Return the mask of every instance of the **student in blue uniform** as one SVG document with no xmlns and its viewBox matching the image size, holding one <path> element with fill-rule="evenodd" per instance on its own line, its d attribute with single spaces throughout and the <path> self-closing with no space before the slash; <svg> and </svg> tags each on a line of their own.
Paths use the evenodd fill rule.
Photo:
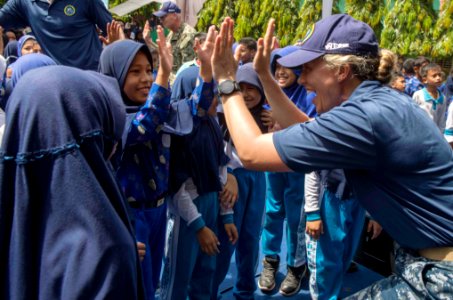
<svg viewBox="0 0 453 300">
<path fill-rule="evenodd" d="M 97 70 L 99 59 L 102 49 L 102 45 L 97 33 L 96 26 L 100 28 L 106 35 L 106 24 L 112 21 L 112 17 L 102 0 L 79 1 L 39 0 L 34 1 L 24 0 L 9 0 L 0 10 L 0 24 L 4 29 L 13 28 L 21 28 L 30 26 L 34 35 L 45 53 L 55 60 L 59 64 L 71 66 L 83 69 Z"/>
<path fill-rule="evenodd" d="M 94 72 L 88 72 L 61 66 L 51 66 L 30 71 L 21 78 L 9 100 L 6 129 L 0 152 L 0 265 L 0 277 L 0 299 L 143 299 L 137 252 L 123 197 L 108 161 L 121 137 L 125 120 L 125 114 L 117 81 Z"/>
<path fill-rule="evenodd" d="M 146 45 L 129 40 L 124 40 L 115 42 L 106 47 L 102 53 L 99 70 L 102 73 L 116 78 L 122 90 L 123 101 L 126 106 L 127 118 L 122 144 L 118 146 L 118 151 L 113 160 L 121 187 L 132 210 L 132 217 L 135 222 L 135 230 L 137 241 L 145 245 L 146 251 L 142 265 L 144 281 L 147 299 L 154 299 L 160 276 L 165 242 L 167 207 L 165 200 L 168 189 L 169 158 L 170 136 L 162 131 L 163 124 L 167 120 L 169 112 L 170 91 L 167 85 L 172 63 L 171 53 L 165 42 L 163 31 L 159 28 L 159 70 L 155 83 L 152 77 L 152 60 L 151 55 Z"/>
<path fill-rule="evenodd" d="M 174 100 L 190 108 L 191 118 L 186 120 L 186 124 L 180 124 L 192 129 L 187 136 L 172 136 L 170 172 L 170 195 L 169 199 L 171 220 L 169 228 L 168 248 L 162 282 L 161 299 L 209 299 L 211 294 L 211 285 L 216 269 L 216 256 L 218 252 L 217 225 L 219 210 L 219 193 L 226 182 L 226 166 L 227 158 L 224 153 L 222 135 L 215 116 L 217 107 L 214 97 L 211 66 L 210 61 L 215 36 L 214 27 L 209 30 L 206 41 L 201 45 L 198 40 L 194 43 L 200 64 L 200 68 L 193 66 L 182 71 L 175 81 L 176 88 L 172 94 Z M 233 230 L 231 211 L 223 217 L 224 221 L 228 218 L 225 228 Z M 221 177 L 220 169 L 225 169 Z"/>
<path fill-rule="evenodd" d="M 305 241 L 307 246 L 307 258 L 310 271 L 309 289 L 312 299 L 337 299 L 342 287 L 343 278 L 354 256 L 359 243 L 365 219 L 365 211 L 353 195 L 344 175 L 343 169 L 315 171 L 305 175 L 305 195 L 306 233 Z"/>
<path fill-rule="evenodd" d="M 33 46 L 37 43 L 35 37 L 31 35 L 25 35 L 21 37 L 17 43 L 17 58 L 19 58 L 26 55 L 34 53 Z M 13 69 L 14 69 L 15 63 L 11 63 L 8 67 L 6 72 L 6 76 L 7 78 L 11 78 Z"/>
<path fill-rule="evenodd" d="M 238 158 L 228 133 L 226 133 L 227 145 L 227 154 L 230 158 L 229 171 L 233 173 L 238 183 L 238 199 L 234 206 L 234 222 L 238 231 L 238 241 L 234 245 L 229 243 L 229 237 L 223 229 L 219 228 L 220 253 L 217 258 L 217 264 L 211 299 L 216 299 L 219 286 L 225 278 L 230 265 L 230 261 L 234 251 L 236 256 L 237 276 L 233 292 L 237 299 L 252 299 L 256 286 L 255 274 L 259 255 L 259 241 L 262 228 L 262 220 L 264 211 L 265 193 L 265 178 L 264 173 L 246 169 Z M 237 72 L 237 81 L 244 94 L 245 102 L 255 121 L 259 125 L 261 132 L 267 132 L 267 128 L 261 120 L 265 98 L 263 90 L 252 64 L 248 63 L 241 66 Z M 227 130 L 225 122 L 221 122 L 224 126 L 223 130 Z"/>
<path fill-rule="evenodd" d="M 5 88 L 4 95 L 0 99 L 0 108 L 6 111 L 6 106 L 9 98 L 15 86 L 18 82 L 21 77 L 30 70 L 46 66 L 56 65 L 55 61 L 54 61 L 49 57 L 45 55 L 41 54 L 37 54 L 33 53 L 34 54 L 27 55 L 19 58 L 15 63 L 15 71 L 10 80 L 8 80 L 6 86 L 5 84 Z"/>
<path fill-rule="evenodd" d="M 304 200 L 304 174 L 296 173 L 266 172 L 266 211 L 262 236 L 262 250 L 265 256 L 263 263 L 263 269 L 258 284 L 259 288 L 265 292 L 273 290 L 275 286 L 275 275 L 279 268 L 281 246 L 284 229 L 284 219 L 287 221 L 286 233 L 287 247 L 286 261 L 288 273 L 278 289 L 282 295 L 289 296 L 298 293 L 306 270 L 306 264 L 305 243 L 302 242 L 304 237 L 304 218 L 303 214 Z M 277 63 L 277 59 L 296 51 L 299 47 L 289 46 L 273 50 L 271 60 L 271 71 L 279 86 L 294 104 L 311 118 L 316 115 L 315 107 L 308 98 L 306 89 L 297 83 L 300 72 L 283 67 Z"/>
<path fill-rule="evenodd" d="M 299 50 L 277 61 L 282 65 L 291 68 L 303 68 L 300 83 L 317 94 L 313 102 L 321 116 L 310 122 L 304 123 L 309 118 L 293 105 L 277 87 L 268 68 L 274 29 L 274 20 L 270 21 L 265 38 L 259 40 L 258 52 L 254 64 L 272 107 L 275 119 L 285 127 L 295 125 L 276 133 L 262 134 L 245 106 L 241 93 L 234 89 L 221 97 L 228 126 L 239 155 L 246 167 L 262 170 L 307 172 L 316 170 L 342 168 L 356 198 L 370 214 L 399 245 L 396 254 L 396 273 L 353 295 L 350 299 L 431 298 L 451 298 L 453 294 L 453 211 L 452 207 L 453 187 L 453 152 L 439 131 L 423 110 L 407 97 L 382 84 L 377 74 L 380 60 L 378 44 L 375 34 L 369 26 L 344 14 L 328 16 L 316 23 Z M 226 18 L 222 25 L 212 60 L 214 73 L 219 85 L 227 84 L 227 80 L 235 80 L 235 63 L 231 52 L 233 24 L 232 19 Z"/>
</svg>

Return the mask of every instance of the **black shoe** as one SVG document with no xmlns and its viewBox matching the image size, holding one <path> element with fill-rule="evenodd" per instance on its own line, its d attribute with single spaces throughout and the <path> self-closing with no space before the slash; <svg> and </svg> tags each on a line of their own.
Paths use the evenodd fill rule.
<svg viewBox="0 0 453 300">
<path fill-rule="evenodd" d="M 282 283 L 281 283 L 279 292 L 283 295 L 286 296 L 291 296 L 298 293 L 301 287 L 301 282 L 304 277 L 307 270 L 307 268 L 305 264 L 299 267 L 294 267 L 288 266 L 287 269 L 288 269 L 287 274 L 285 278 Z"/>
<path fill-rule="evenodd" d="M 262 292 L 268 292 L 272 291 L 275 287 L 275 276 L 279 268 L 279 264 L 280 260 L 278 256 L 276 257 L 278 258 L 266 257 L 263 260 L 263 269 L 261 273 L 260 277 L 258 281 L 258 286 Z"/>
<path fill-rule="evenodd" d="M 358 265 L 354 262 L 352 260 L 348 268 L 347 273 L 353 273 L 358 271 Z"/>
</svg>

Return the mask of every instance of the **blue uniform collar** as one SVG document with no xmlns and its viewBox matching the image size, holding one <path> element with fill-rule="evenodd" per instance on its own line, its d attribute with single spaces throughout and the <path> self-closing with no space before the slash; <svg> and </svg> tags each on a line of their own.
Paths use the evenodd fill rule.
<svg viewBox="0 0 453 300">
<path fill-rule="evenodd" d="M 438 90 L 437 89 L 439 97 L 436 99 L 433 98 L 426 88 L 424 88 L 422 89 L 424 96 L 425 103 L 426 102 L 432 102 L 432 106 L 433 110 L 436 110 L 437 106 L 437 104 L 443 104 L 443 102 L 444 98 L 442 93 Z"/>
</svg>

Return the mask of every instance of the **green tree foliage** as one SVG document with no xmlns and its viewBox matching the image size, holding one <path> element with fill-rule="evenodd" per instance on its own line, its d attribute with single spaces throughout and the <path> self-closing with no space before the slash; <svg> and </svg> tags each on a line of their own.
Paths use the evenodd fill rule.
<svg viewBox="0 0 453 300">
<path fill-rule="evenodd" d="M 316 0 L 305 0 L 299 11 L 299 26 L 297 27 L 293 41 L 295 43 L 299 40 L 303 39 L 307 35 L 308 31 L 312 29 L 313 24 L 320 20 L 322 16 L 322 1 Z M 337 0 L 333 2 L 332 13 L 335 14 L 340 12 L 339 1 Z"/>
<path fill-rule="evenodd" d="M 207 32 L 209 26 L 214 25 L 219 26 L 220 24 L 227 15 L 235 19 L 237 15 L 234 10 L 236 1 L 232 0 L 207 0 L 198 14 L 198 20 L 196 26 L 196 30 Z"/>
<path fill-rule="evenodd" d="M 235 19 L 236 24 L 234 32 L 234 36 L 237 41 L 243 37 L 252 37 L 256 39 L 261 36 L 261 25 L 253 21 L 257 19 L 255 15 L 259 14 L 260 2 L 259 0 L 241 0 L 239 1 L 235 1 L 235 11 L 237 15 Z M 268 2 L 267 0 L 262 2 Z"/>
<path fill-rule="evenodd" d="M 407 0 L 397 0 L 392 8 L 386 16 L 384 20 L 384 27 L 381 36 L 381 46 L 391 50 L 399 55 L 408 56 L 415 56 L 422 55 L 431 56 L 431 50 L 434 43 L 432 34 L 435 23 L 435 14 L 432 7 L 432 0 L 421 0 L 417 1 Z"/>
<path fill-rule="evenodd" d="M 254 19 L 253 23 L 260 27 L 258 32 L 265 32 L 269 19 L 274 17 L 276 24 L 276 35 L 278 38 L 281 46 L 285 46 L 291 43 L 294 37 L 294 30 L 299 24 L 300 19 L 298 15 L 292 12 L 298 11 L 299 6 L 298 1 L 290 0 L 263 0 L 260 4 Z"/>
<path fill-rule="evenodd" d="M 382 22 L 387 12 L 385 2 L 384 0 L 346 0 L 346 13 L 350 15 L 356 19 L 364 22 L 368 24 L 374 31 L 379 40 L 379 38 L 383 27 Z"/>
<path fill-rule="evenodd" d="M 441 9 L 440 14 L 433 31 L 433 35 L 434 41 L 438 41 L 435 43 L 433 43 L 432 55 L 435 57 L 444 58 L 451 58 L 453 51 L 453 1 L 445 1 L 444 5 Z"/>
</svg>

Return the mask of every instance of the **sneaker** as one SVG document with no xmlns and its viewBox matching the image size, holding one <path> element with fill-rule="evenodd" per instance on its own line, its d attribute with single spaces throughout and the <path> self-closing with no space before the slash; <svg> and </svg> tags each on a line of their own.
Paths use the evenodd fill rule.
<svg viewBox="0 0 453 300">
<path fill-rule="evenodd" d="M 267 257 L 266 256 L 263 260 L 263 269 L 261 273 L 260 277 L 258 281 L 258 286 L 262 292 L 268 292 L 272 291 L 275 287 L 276 283 L 275 282 L 275 276 L 279 268 L 279 265 L 280 259 L 277 255 L 277 258 Z"/>
<path fill-rule="evenodd" d="M 299 267 L 294 267 L 288 266 L 287 269 L 288 269 L 287 274 L 285 278 L 281 284 L 279 292 L 283 295 L 286 296 L 291 296 L 298 293 L 301 287 L 301 283 L 306 273 L 307 269 L 306 265 L 305 264 Z"/>
</svg>

